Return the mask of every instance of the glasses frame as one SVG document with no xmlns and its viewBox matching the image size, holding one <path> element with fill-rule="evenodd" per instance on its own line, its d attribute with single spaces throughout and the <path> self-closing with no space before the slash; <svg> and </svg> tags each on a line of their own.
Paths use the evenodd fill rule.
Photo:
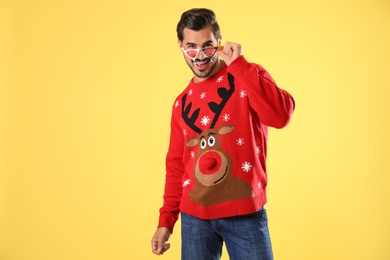
<svg viewBox="0 0 390 260">
<path fill-rule="evenodd" d="M 199 54 L 201 50 L 203 54 L 204 55 L 210 59 L 217 53 L 221 46 L 219 45 L 217 45 L 217 46 L 201 48 L 191 49 L 187 49 L 189 50 L 184 49 L 184 47 L 181 48 L 183 53 L 189 58 L 194 61 L 195 61 Z M 205 50 L 207 50 L 208 49 L 213 49 L 216 51 L 213 53 L 214 54 L 210 56 L 206 54 Z M 187 52 L 189 51 L 197 51 L 196 55 L 193 58 L 188 55 Z"/>
</svg>

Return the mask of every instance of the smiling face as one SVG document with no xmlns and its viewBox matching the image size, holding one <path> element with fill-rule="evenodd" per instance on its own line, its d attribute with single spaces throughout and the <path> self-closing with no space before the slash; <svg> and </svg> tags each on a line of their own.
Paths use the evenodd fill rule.
<svg viewBox="0 0 390 260">
<path fill-rule="evenodd" d="M 234 130 L 234 125 L 223 125 L 216 130 L 209 129 L 201 133 L 201 137 L 194 137 L 189 140 L 186 144 L 188 147 L 192 147 L 198 144 L 198 156 L 195 167 L 194 172 L 195 177 L 199 183 L 205 186 L 211 186 L 216 185 L 220 183 L 227 178 L 231 171 L 232 166 L 232 162 L 230 156 L 226 152 L 222 150 L 221 143 L 220 135 L 227 134 Z"/>
<path fill-rule="evenodd" d="M 192 71 L 194 75 L 194 82 L 200 82 L 206 80 L 214 75 L 222 68 L 223 64 L 216 53 L 211 57 L 207 56 L 203 51 L 199 51 L 197 56 L 192 59 L 183 53 L 186 62 Z M 203 48 L 212 47 L 220 43 L 220 39 L 216 39 L 211 26 L 208 26 L 198 31 L 195 31 L 184 27 L 183 34 L 183 40 L 178 42 L 181 49 L 185 50 L 198 49 Z"/>
<path fill-rule="evenodd" d="M 225 179 L 228 172 L 231 164 L 231 160 L 229 156 L 221 149 L 221 142 L 219 137 L 214 130 L 210 129 L 210 130 L 203 132 L 203 134 L 200 138 L 199 147 L 200 154 L 196 164 L 195 171 L 194 170 L 195 176 L 199 182 L 205 186 L 210 186 L 215 185 L 219 183 Z"/>
</svg>

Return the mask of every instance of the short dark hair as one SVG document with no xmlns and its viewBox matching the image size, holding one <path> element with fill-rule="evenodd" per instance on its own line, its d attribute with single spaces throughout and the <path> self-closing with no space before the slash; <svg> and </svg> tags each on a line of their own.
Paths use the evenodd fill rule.
<svg viewBox="0 0 390 260">
<path fill-rule="evenodd" d="M 220 38 L 220 29 L 215 14 L 212 10 L 204 8 L 193 8 L 183 13 L 180 20 L 177 25 L 177 34 L 178 40 L 183 41 L 184 37 L 183 32 L 185 27 L 192 30 L 197 31 L 206 28 L 204 27 L 212 26 L 213 33 L 217 40 Z"/>
</svg>

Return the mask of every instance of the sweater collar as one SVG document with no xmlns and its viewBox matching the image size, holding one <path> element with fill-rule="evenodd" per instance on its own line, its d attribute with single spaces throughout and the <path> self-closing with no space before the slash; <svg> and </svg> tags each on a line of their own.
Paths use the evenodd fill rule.
<svg viewBox="0 0 390 260">
<path fill-rule="evenodd" d="M 191 79 L 190 84 L 193 87 L 198 87 L 202 86 L 215 82 L 222 76 L 226 73 L 227 66 L 225 64 L 216 74 L 212 76 L 212 77 L 200 82 L 196 83 L 193 80 L 194 78 Z"/>
</svg>

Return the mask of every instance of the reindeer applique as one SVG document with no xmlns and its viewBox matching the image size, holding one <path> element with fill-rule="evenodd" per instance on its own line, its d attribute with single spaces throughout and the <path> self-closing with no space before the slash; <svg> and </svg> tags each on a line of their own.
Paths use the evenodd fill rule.
<svg viewBox="0 0 390 260">
<path fill-rule="evenodd" d="M 213 129 L 225 105 L 232 95 L 235 89 L 234 78 L 231 74 L 228 74 L 228 78 L 230 89 L 222 88 L 218 88 L 218 94 L 223 100 L 218 104 L 214 102 L 209 102 L 208 105 L 210 109 L 215 115 L 208 130 L 203 131 L 194 124 L 199 115 L 200 108 L 196 109 L 191 116 L 189 115 L 192 105 L 191 101 L 186 107 L 186 103 L 187 93 L 182 98 L 182 117 L 187 125 L 200 135 L 193 137 L 186 142 L 187 147 L 193 147 L 198 145 L 198 153 L 194 170 L 194 178 L 196 182 L 194 187 L 189 193 L 190 198 L 194 201 L 203 206 L 207 206 L 228 201 L 254 197 L 254 192 L 248 183 L 242 179 L 237 177 L 232 174 L 233 165 L 232 160 L 228 153 L 222 149 L 220 136 L 231 133 L 235 127 L 234 125 L 222 125 L 215 129 Z"/>
</svg>

